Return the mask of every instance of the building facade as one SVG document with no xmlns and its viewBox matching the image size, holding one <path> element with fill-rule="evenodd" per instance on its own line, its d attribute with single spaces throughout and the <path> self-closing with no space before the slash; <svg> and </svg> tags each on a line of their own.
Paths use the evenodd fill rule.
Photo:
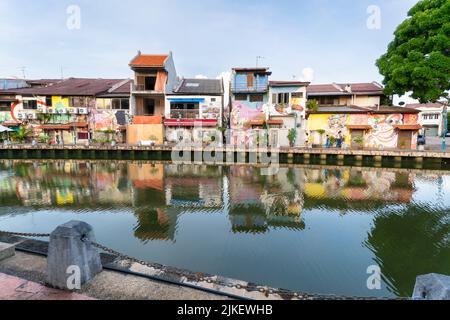
<svg viewBox="0 0 450 320">
<path fill-rule="evenodd" d="M 182 141 L 186 141 L 204 143 L 212 142 L 216 139 L 217 133 L 217 129 L 223 127 L 223 120 L 224 98 L 223 100 L 224 89 L 222 80 L 204 79 L 182 79 L 178 84 L 171 94 L 166 95 L 165 108 L 165 140 L 172 143 L 178 143 Z"/>
<path fill-rule="evenodd" d="M 417 149 L 417 142 L 419 130 L 422 128 L 418 121 L 420 116 L 417 110 L 400 107 L 391 107 L 383 106 L 379 107 L 367 108 L 352 106 L 347 107 L 340 106 L 336 107 L 321 107 L 316 111 L 309 111 L 307 116 L 308 120 L 308 130 L 310 137 L 310 144 L 322 147 L 326 145 L 327 138 L 332 140 L 341 137 L 344 143 L 344 147 L 359 147 L 379 149 Z"/>
<path fill-rule="evenodd" d="M 164 143 L 164 126 L 165 104 L 166 94 L 170 94 L 178 82 L 178 79 L 172 53 L 165 55 L 149 55 L 138 52 L 137 56 L 133 58 L 129 65 L 134 73 L 134 83 L 132 87 L 130 103 L 133 120 L 131 124 L 127 127 L 127 144 L 141 144 L 150 141 L 159 144 Z"/>
<path fill-rule="evenodd" d="M 422 134 L 428 137 L 441 137 L 444 133 L 443 109 L 445 107 L 440 103 L 431 103 L 427 104 L 409 104 L 405 107 L 418 110 L 420 112 L 419 117 L 419 123 L 424 127 L 421 131 Z"/>
</svg>

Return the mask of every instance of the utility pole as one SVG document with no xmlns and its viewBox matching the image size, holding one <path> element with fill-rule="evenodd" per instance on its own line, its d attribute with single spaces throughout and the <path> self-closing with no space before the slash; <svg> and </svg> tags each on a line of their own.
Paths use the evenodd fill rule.
<svg viewBox="0 0 450 320">
<path fill-rule="evenodd" d="M 261 59 L 265 59 L 265 58 L 261 56 L 257 56 L 256 59 L 256 65 L 257 69 L 259 66 L 259 62 Z"/>
<path fill-rule="evenodd" d="M 23 65 L 20 69 L 22 73 L 23 79 L 24 81 L 26 79 L 26 75 L 25 70 L 26 72 L 26 67 L 24 66 Z"/>
<path fill-rule="evenodd" d="M 446 150 L 446 140 L 448 128 L 448 117 L 447 119 L 448 113 L 448 105 L 447 107 L 448 102 L 445 102 L 443 106 L 443 134 L 442 147 L 442 151 L 445 152 Z"/>
</svg>

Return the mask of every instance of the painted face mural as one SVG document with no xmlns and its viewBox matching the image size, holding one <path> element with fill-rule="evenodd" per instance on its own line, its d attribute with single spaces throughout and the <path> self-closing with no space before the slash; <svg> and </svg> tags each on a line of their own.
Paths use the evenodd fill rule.
<svg viewBox="0 0 450 320">
<path fill-rule="evenodd" d="M 403 124 L 403 115 L 399 114 L 394 114 L 390 115 L 376 115 L 368 117 L 368 122 L 373 128 L 367 137 L 368 147 L 380 147 L 395 148 L 397 145 L 397 134 L 395 128 L 396 124 L 397 125 Z"/>
</svg>

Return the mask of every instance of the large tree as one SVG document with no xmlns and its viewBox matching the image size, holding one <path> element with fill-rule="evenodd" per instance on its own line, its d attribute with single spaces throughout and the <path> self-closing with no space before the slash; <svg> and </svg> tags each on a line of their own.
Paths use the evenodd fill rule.
<svg viewBox="0 0 450 320">
<path fill-rule="evenodd" d="M 395 94 L 402 95 L 411 91 L 413 98 L 417 99 L 422 103 L 434 102 L 442 98 L 448 99 L 448 90 L 450 90 L 450 0 L 420 0 L 408 13 L 408 18 L 396 29 L 394 40 L 389 44 L 387 53 L 380 57 L 376 64 L 384 78 L 383 82 L 386 88 L 386 94 L 391 95 Z"/>
</svg>

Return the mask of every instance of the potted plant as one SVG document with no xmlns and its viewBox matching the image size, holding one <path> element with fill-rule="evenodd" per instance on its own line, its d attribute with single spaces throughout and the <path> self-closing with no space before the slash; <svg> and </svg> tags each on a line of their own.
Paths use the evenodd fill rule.
<svg viewBox="0 0 450 320">
<path fill-rule="evenodd" d="M 290 129 L 288 133 L 288 136 L 287 137 L 289 141 L 291 147 L 294 147 L 294 145 L 296 137 L 296 130 L 294 129 Z"/>
<path fill-rule="evenodd" d="M 317 112 L 319 108 L 319 106 L 317 100 L 308 100 L 306 106 L 308 111 L 311 112 Z"/>
<path fill-rule="evenodd" d="M 14 140 L 19 142 L 22 143 L 23 143 L 29 140 L 30 137 L 32 136 L 33 132 L 32 130 L 22 126 L 22 127 L 18 128 L 20 129 L 12 135 Z"/>
<path fill-rule="evenodd" d="M 38 137 L 38 142 L 44 144 L 49 144 L 50 140 L 50 136 L 49 135 L 45 133 L 41 133 Z"/>
<path fill-rule="evenodd" d="M 326 130 L 322 129 L 317 130 L 318 134 L 319 132 L 320 137 L 320 141 L 319 145 L 322 146 L 323 146 L 323 136 L 326 132 Z"/>
<path fill-rule="evenodd" d="M 364 137 L 362 136 L 357 136 L 353 138 L 353 142 L 356 144 L 358 149 L 362 149 L 362 148 L 364 144 Z"/>
</svg>

